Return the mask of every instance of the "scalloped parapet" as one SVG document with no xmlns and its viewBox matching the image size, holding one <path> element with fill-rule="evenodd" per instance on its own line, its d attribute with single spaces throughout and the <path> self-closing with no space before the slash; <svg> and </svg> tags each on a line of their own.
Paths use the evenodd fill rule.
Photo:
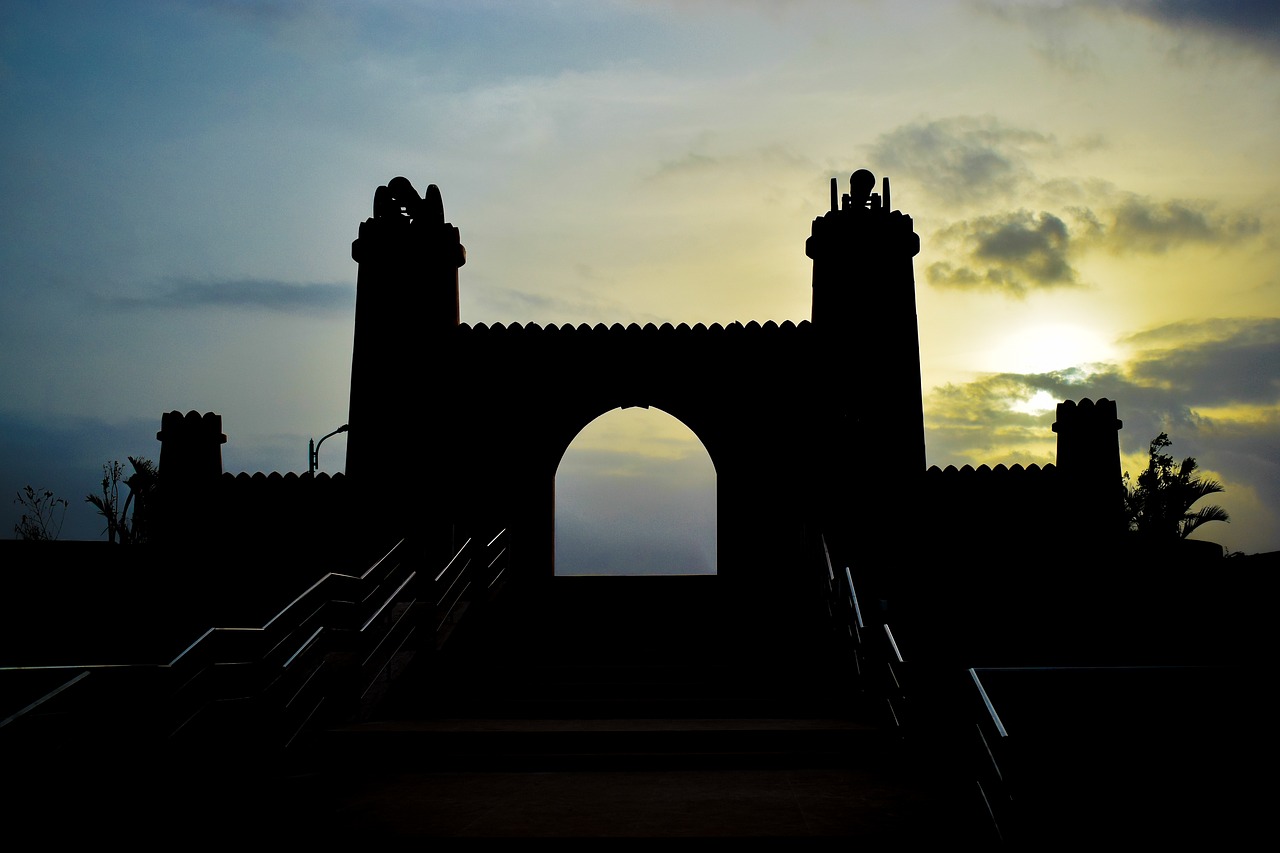
<svg viewBox="0 0 1280 853">
<path fill-rule="evenodd" d="M 222 431 L 222 417 L 212 412 L 201 414 L 193 410 L 185 413 L 175 410 L 162 414 L 161 429 L 155 436 L 161 443 L 159 467 L 169 483 L 190 480 L 205 480 L 222 474 L 221 445 L 226 443 L 227 437 Z"/>
<path fill-rule="evenodd" d="M 995 548 L 1019 550 L 1044 547 L 1061 539 L 1068 523 L 1077 521 L 1077 515 L 1070 511 L 1069 496 L 1064 492 L 1061 471 L 1053 463 L 1042 465 L 996 465 L 928 467 L 922 482 L 918 510 L 929 535 L 929 548 L 970 552 L 979 541 L 992 543 Z"/>
<path fill-rule="evenodd" d="M 1125 500 L 1119 452 L 1119 431 L 1124 425 L 1117 415 L 1116 402 L 1103 397 L 1095 401 L 1085 398 L 1078 402 L 1064 401 L 1057 406 L 1057 419 L 1052 428 L 1058 437 L 1057 448 L 1058 463 L 1068 478 L 1075 505 L 1092 507 L 1092 514 L 1100 520 L 1100 530 L 1123 531 L 1127 526 L 1124 507 Z"/>
<path fill-rule="evenodd" d="M 1057 419 L 1052 428 L 1054 432 L 1061 435 L 1063 431 L 1085 430 L 1107 432 L 1120 430 L 1123 424 L 1117 415 L 1116 402 L 1106 398 L 1099 398 L 1096 402 L 1088 398 L 1084 398 L 1078 402 L 1069 400 L 1061 402 L 1057 405 Z"/>
<path fill-rule="evenodd" d="M 1114 476 L 1114 485 L 1120 482 L 1120 471 L 1118 433 L 1124 424 L 1117 416 L 1116 402 L 1103 397 L 1095 401 L 1085 398 L 1077 402 L 1068 400 L 1057 404 L 1057 419 L 1051 428 L 1058 436 L 1058 464 L 1069 472 L 1074 478 L 1106 482 Z"/>
<path fill-rule="evenodd" d="M 594 325 L 582 323 L 576 325 L 568 323 L 562 325 L 529 323 L 459 324 L 459 332 L 463 334 L 498 334 L 535 336 L 541 333 L 551 334 L 558 333 L 567 334 L 604 336 L 651 337 L 656 335 L 685 334 L 699 335 L 792 333 L 799 331 L 804 334 L 812 326 L 808 320 L 779 322 L 770 320 L 763 323 L 752 321 L 746 323 L 734 322 L 726 324 L 714 323 L 709 326 L 701 323 L 690 326 L 684 323 L 674 326 L 670 323 L 664 323 L 660 326 L 650 323 L 642 325 L 634 323 L 626 324 L 614 323 L 610 325 L 599 323 Z"/>
<path fill-rule="evenodd" d="M 299 542 L 332 541 L 336 535 L 344 535 L 352 517 L 352 492 L 345 474 L 276 472 L 236 473 L 226 472 L 216 483 L 218 506 L 236 507 L 237 535 L 247 541 L 278 538 L 281 531 L 288 531 L 287 536 Z"/>
</svg>

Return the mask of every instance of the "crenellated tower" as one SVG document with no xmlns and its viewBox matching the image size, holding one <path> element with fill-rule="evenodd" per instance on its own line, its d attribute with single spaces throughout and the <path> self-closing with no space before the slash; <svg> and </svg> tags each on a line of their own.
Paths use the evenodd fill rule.
<svg viewBox="0 0 1280 853">
<path fill-rule="evenodd" d="M 397 177 L 375 190 L 372 217 L 360 224 L 357 238 L 352 244 L 352 258 L 359 264 L 358 273 L 345 472 L 355 487 L 383 505 L 405 506 L 410 495 L 423 493 L 429 474 L 424 463 L 434 456 L 426 447 L 432 440 L 432 425 L 417 414 L 430 396 L 420 392 L 433 382 L 448 382 L 449 347 L 459 322 L 458 271 L 467 258 L 457 228 L 446 222 L 440 190 L 432 183 L 422 198 L 407 178 Z"/>
<path fill-rule="evenodd" d="M 841 194 L 835 177 L 831 180 L 831 209 L 813 221 L 805 252 L 813 261 L 811 316 L 827 384 L 831 388 L 828 457 L 838 481 L 832 502 L 847 518 L 869 508 L 848 505 L 854 481 L 883 484 L 873 502 L 907 501 L 925 467 L 923 408 L 913 260 L 921 248 L 911 217 L 892 209 L 889 179 L 884 177 L 881 193 L 875 193 L 876 177 L 862 168 L 851 175 L 848 192 Z"/>
<path fill-rule="evenodd" d="M 1093 401 L 1087 398 L 1079 402 L 1065 401 L 1057 405 L 1057 418 L 1051 429 L 1057 434 L 1057 464 L 1062 475 L 1069 500 L 1077 507 L 1090 507 L 1091 516 L 1086 522 L 1073 525 L 1077 536 L 1088 533 L 1100 537 L 1115 536 L 1125 530 L 1123 481 L 1121 471 L 1118 432 L 1123 427 L 1114 401 L 1104 398 Z"/>
<path fill-rule="evenodd" d="M 223 473 L 222 446 L 228 439 L 222 431 L 222 417 L 215 413 L 182 412 L 175 410 L 162 414 L 161 429 L 155 436 L 161 443 L 158 466 L 164 477 L 160 480 L 154 529 L 157 539 L 170 542 L 183 542 L 205 547 L 215 543 L 221 534 L 212 520 L 217 511 L 215 489 Z"/>
</svg>

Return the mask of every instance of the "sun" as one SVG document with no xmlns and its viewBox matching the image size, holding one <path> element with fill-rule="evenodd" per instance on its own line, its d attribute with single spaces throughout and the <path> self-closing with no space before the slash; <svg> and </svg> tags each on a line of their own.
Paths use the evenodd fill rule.
<svg viewBox="0 0 1280 853">
<path fill-rule="evenodd" d="M 992 346 L 980 355 L 980 370 L 992 373 L 1037 374 L 1082 367 L 1087 369 L 1089 365 L 1113 361 L 1118 353 L 1115 346 L 1101 333 L 1082 324 L 1061 322 L 1039 324 L 1019 329 L 994 341 Z"/>
</svg>

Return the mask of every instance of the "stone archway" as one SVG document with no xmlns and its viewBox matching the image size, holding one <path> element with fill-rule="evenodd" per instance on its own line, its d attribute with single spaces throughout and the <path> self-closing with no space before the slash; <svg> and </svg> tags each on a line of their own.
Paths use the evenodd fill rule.
<svg viewBox="0 0 1280 853">
<path fill-rule="evenodd" d="M 632 407 L 626 409 L 614 408 L 591 421 L 574 439 L 560 461 L 555 478 L 555 575 L 712 575 L 716 574 L 717 500 L 715 467 L 700 438 L 677 418 L 657 408 Z"/>
</svg>

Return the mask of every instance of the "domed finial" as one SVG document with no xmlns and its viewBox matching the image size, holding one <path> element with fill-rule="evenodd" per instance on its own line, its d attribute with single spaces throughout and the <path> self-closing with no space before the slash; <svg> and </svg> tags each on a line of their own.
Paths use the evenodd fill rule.
<svg viewBox="0 0 1280 853">
<path fill-rule="evenodd" d="M 853 206 L 860 208 L 864 206 L 876 184 L 876 179 L 873 173 L 865 169 L 859 169 L 852 174 L 850 180 L 850 199 Z"/>
<path fill-rule="evenodd" d="M 434 224 L 441 224 L 445 222 L 442 196 L 436 184 L 430 184 L 427 189 L 422 207 L 422 216 Z"/>
<path fill-rule="evenodd" d="M 410 181 L 401 175 L 389 180 L 387 186 L 395 200 L 403 209 L 410 219 L 417 219 L 421 214 L 422 200 Z"/>
</svg>

